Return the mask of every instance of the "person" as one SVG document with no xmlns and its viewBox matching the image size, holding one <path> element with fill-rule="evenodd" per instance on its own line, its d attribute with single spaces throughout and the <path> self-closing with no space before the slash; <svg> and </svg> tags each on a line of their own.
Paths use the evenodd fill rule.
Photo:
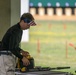
<svg viewBox="0 0 76 75">
<path fill-rule="evenodd" d="M 0 55 L 0 75 L 15 75 L 14 71 L 16 66 L 16 57 L 20 58 L 22 61 L 24 65 L 28 66 L 30 63 L 28 59 L 26 57 L 29 53 L 29 52 L 24 50 L 20 48 L 20 44 L 22 36 L 23 30 L 31 29 L 30 28 L 30 26 L 35 26 L 36 24 L 34 20 L 34 18 L 32 14 L 28 13 L 24 13 L 20 18 L 20 21 L 16 24 L 9 28 L 3 37 L 1 42 Z"/>
</svg>

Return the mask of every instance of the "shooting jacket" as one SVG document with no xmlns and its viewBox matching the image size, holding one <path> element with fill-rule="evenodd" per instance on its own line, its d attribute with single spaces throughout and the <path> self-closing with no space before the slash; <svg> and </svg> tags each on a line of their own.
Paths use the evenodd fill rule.
<svg viewBox="0 0 76 75">
<path fill-rule="evenodd" d="M 19 23 L 16 24 L 8 29 L 4 36 L 2 40 L 2 50 L 4 50 L 8 51 L 8 50 L 12 52 L 15 56 L 22 59 L 23 57 L 20 53 L 20 51 L 23 49 L 20 48 L 20 44 L 22 36 L 23 31 L 21 29 Z"/>
</svg>

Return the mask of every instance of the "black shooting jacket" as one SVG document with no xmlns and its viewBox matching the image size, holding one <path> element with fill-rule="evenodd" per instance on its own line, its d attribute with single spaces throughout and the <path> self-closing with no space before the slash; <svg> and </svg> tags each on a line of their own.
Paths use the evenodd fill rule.
<svg viewBox="0 0 76 75">
<path fill-rule="evenodd" d="M 22 36 L 23 31 L 22 30 L 20 27 L 19 23 L 16 24 L 8 29 L 4 36 L 2 40 L 2 50 L 10 51 L 17 57 L 22 59 L 23 57 L 20 53 L 20 51 L 23 49 L 20 48 L 20 44 Z"/>
</svg>

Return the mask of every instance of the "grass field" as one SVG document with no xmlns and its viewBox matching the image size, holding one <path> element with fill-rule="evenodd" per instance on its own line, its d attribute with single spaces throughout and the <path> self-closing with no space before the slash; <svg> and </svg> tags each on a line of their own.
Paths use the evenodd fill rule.
<svg viewBox="0 0 76 75">
<path fill-rule="evenodd" d="M 63 70 L 60 71 L 65 71 L 74 73 L 76 69 L 76 50 L 74 49 L 75 48 L 69 45 L 70 43 L 75 45 L 76 46 L 76 22 L 74 21 L 52 21 L 40 20 L 40 21 L 38 20 L 36 21 L 38 25 L 34 27 L 32 27 L 30 28 L 30 32 L 29 36 L 30 36 L 29 42 L 25 43 L 21 43 L 21 47 L 25 50 L 28 50 L 30 53 L 32 57 L 33 55 L 35 62 L 35 66 L 42 66 L 57 67 L 62 67 L 69 66 L 72 68 Z"/>
</svg>

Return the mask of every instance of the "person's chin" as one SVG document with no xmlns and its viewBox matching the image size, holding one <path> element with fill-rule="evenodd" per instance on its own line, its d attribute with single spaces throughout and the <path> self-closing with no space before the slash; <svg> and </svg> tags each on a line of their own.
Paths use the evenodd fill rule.
<svg viewBox="0 0 76 75">
<path fill-rule="evenodd" d="M 24 28 L 26 29 L 22 29 L 25 30 L 30 29 L 28 28 Z"/>
</svg>

